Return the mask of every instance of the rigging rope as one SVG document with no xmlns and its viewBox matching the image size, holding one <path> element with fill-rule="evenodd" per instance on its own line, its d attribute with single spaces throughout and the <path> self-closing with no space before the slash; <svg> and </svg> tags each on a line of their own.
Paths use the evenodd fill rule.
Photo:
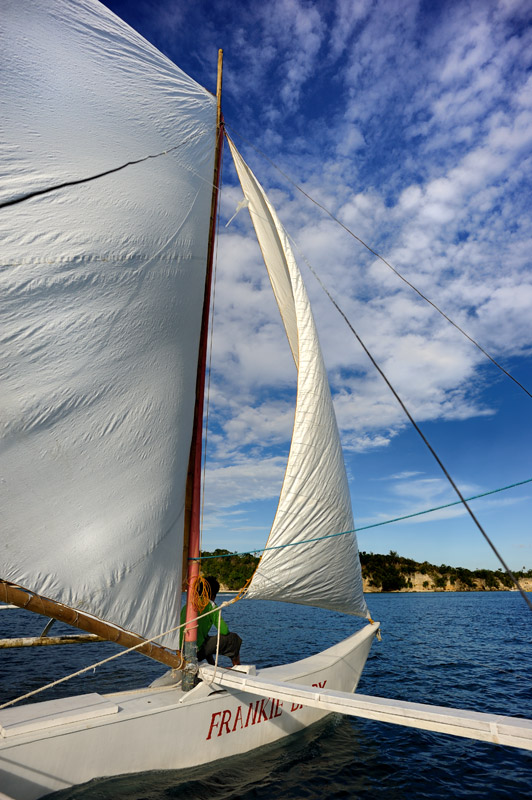
<svg viewBox="0 0 532 800">
<path fill-rule="evenodd" d="M 11 700 L 0 705 L 0 710 L 10 706 L 78 676 L 95 669 L 109 662 L 134 651 L 145 645 L 163 637 L 184 627 L 187 624 L 186 621 L 151 638 L 147 639 L 136 645 L 118 652 L 113 655 L 81 669 Z M 230 600 L 223 602 L 217 609 L 221 610 L 242 598 L 243 588 L 236 596 Z M 210 615 L 213 611 L 209 610 L 208 612 L 198 615 L 197 619 Z M 181 669 L 185 662 L 181 655 L 181 663 L 177 670 Z"/>
<path fill-rule="evenodd" d="M 435 460 L 478 529 L 485 539 L 522 596 L 527 605 L 532 613 L 532 602 L 527 596 L 516 577 L 510 569 L 472 510 L 440 458 L 416 422 L 402 399 L 353 326 L 343 311 L 323 283 L 309 262 L 305 259 L 307 265 L 331 302 L 343 318 L 376 370 L 381 376 L 403 410 L 405 414 Z"/>
<path fill-rule="evenodd" d="M 191 587 L 192 601 L 195 612 L 203 612 L 206 607 L 209 603 L 211 599 L 210 586 L 205 579 L 203 575 L 200 574 L 192 583 Z"/>
<path fill-rule="evenodd" d="M 359 237 L 328 209 L 316 200 L 303 189 L 286 173 L 262 151 L 233 128 L 227 125 L 230 130 L 250 146 L 266 160 L 292 185 L 309 200 L 319 208 L 358 242 L 383 263 L 421 298 L 431 306 L 448 322 L 453 326 L 502 372 L 523 390 L 532 399 L 532 393 L 494 358 L 471 336 L 456 323 L 431 300 L 418 289 L 381 255 Z"/>
<path fill-rule="evenodd" d="M 234 552 L 208 556 L 202 556 L 200 560 L 206 560 L 236 556 L 250 555 L 272 549 L 281 549 L 285 547 L 289 547 L 296 546 L 354 533 L 359 533 L 363 531 L 426 514 L 458 505 L 462 505 L 462 500 L 452 502 L 406 515 L 363 526 L 351 530 L 333 533 L 311 539 L 279 545 L 261 548 L 253 550 L 240 552 Z M 532 482 L 532 477 L 519 482 L 492 490 L 466 498 L 467 502 L 481 498 Z"/>
<path fill-rule="evenodd" d="M 121 651 L 109 657 L 77 671 L 48 684 L 40 687 L 14 699 L 0 705 L 0 710 L 26 699 L 39 693 L 85 673 L 113 660 L 133 651 L 166 635 L 177 630 L 187 624 L 185 622 L 166 631 L 150 639 L 144 640 L 140 643 L 136 645 Z"/>
</svg>

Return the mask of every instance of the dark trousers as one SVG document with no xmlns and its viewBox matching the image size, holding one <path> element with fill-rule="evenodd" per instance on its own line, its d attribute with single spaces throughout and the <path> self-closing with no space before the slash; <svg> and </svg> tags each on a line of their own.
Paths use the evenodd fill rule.
<svg viewBox="0 0 532 800">
<path fill-rule="evenodd" d="M 238 634 L 231 632 L 220 636 L 219 655 L 223 655 L 233 660 L 238 658 L 242 641 Z M 208 636 L 202 644 L 198 651 L 198 662 L 207 659 L 210 663 L 214 663 L 214 659 L 216 655 L 217 635 L 213 636 Z"/>
</svg>

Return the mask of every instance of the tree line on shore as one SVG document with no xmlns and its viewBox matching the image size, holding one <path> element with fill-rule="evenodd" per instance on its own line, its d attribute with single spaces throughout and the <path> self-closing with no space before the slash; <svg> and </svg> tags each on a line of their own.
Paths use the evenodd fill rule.
<svg viewBox="0 0 532 800">
<path fill-rule="evenodd" d="M 370 587 L 386 592 L 413 589 L 412 577 L 417 574 L 427 577 L 422 583 L 423 589 L 430 590 L 450 589 L 455 591 L 502 590 L 514 588 L 513 581 L 506 572 L 501 569 L 496 570 L 482 569 L 470 570 L 463 567 L 454 567 L 444 564 L 438 566 L 425 562 L 420 562 L 400 556 L 394 551 L 390 551 L 388 555 L 360 552 L 363 576 L 369 580 Z M 513 573 L 519 578 L 532 578 L 532 570 Z"/>
<path fill-rule="evenodd" d="M 509 576 L 501 569 L 495 571 L 486 569 L 471 570 L 461 567 L 454 567 L 444 564 L 437 566 L 400 556 L 394 550 L 385 555 L 360 551 L 363 578 L 369 582 L 369 586 L 372 590 L 386 592 L 413 589 L 413 576 L 418 573 L 427 578 L 421 583 L 425 590 L 451 589 L 457 591 L 471 591 L 479 589 L 500 590 L 513 588 L 513 583 Z M 228 590 L 236 591 L 242 588 L 252 575 L 260 559 L 252 554 L 239 555 L 224 549 L 217 549 L 213 551 L 202 551 L 202 570 L 205 575 L 213 575 Z M 514 572 L 517 578 L 532 578 L 532 570 Z"/>
<path fill-rule="evenodd" d="M 201 568 L 204 575 L 211 575 L 217 578 L 220 584 L 229 590 L 233 591 L 237 591 L 242 588 L 251 577 L 259 562 L 259 558 L 251 554 L 239 555 L 224 549 L 217 549 L 213 551 L 201 551 Z"/>
</svg>

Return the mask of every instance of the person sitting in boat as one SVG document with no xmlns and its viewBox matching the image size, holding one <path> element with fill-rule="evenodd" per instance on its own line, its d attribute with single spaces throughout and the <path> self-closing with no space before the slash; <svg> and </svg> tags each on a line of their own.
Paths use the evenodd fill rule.
<svg viewBox="0 0 532 800">
<path fill-rule="evenodd" d="M 210 664 L 214 666 L 218 639 L 218 635 L 210 636 L 209 632 L 213 626 L 217 628 L 220 621 L 219 654 L 230 658 L 234 667 L 240 664 L 239 654 L 242 641 L 239 635 L 234 632 L 230 632 L 228 626 L 221 616 L 214 602 L 220 587 L 218 580 L 212 576 L 207 576 L 199 585 L 197 591 L 200 598 L 203 594 L 203 587 L 206 586 L 209 599 L 206 605 L 199 615 L 197 622 L 198 626 L 197 635 L 197 655 L 198 661 L 206 660 Z M 181 623 L 186 622 L 186 604 L 181 611 Z M 180 646 L 182 647 L 184 632 L 182 627 L 180 635 Z"/>
</svg>

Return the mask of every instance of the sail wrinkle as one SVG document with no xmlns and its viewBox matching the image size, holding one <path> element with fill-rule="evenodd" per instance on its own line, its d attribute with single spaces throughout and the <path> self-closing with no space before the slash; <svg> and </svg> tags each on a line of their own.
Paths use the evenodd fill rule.
<svg viewBox="0 0 532 800">
<path fill-rule="evenodd" d="M 0 153 L 4 172 L 0 200 L 114 170 L 109 174 L 45 193 L 0 211 L 3 258 L 0 285 L 5 300 L 0 309 L 3 448 L 0 453 L 0 501 L 3 515 L 0 545 L 0 578 L 148 638 L 174 626 L 179 616 L 185 488 L 193 419 L 197 361 L 205 279 L 216 127 L 216 99 L 107 9 L 93 0 L 19 0 L 7 3 L 0 54 L 4 83 L 4 139 Z M 176 634 L 161 643 L 176 646 Z"/>
<path fill-rule="evenodd" d="M 298 367 L 296 411 L 291 446 L 278 508 L 267 544 L 268 548 L 263 554 L 248 591 L 248 597 L 278 600 L 317 606 L 367 617 L 368 611 L 363 595 L 361 571 L 346 473 L 328 380 L 308 297 L 285 231 L 261 186 L 229 139 L 233 157 L 277 301 L 290 345 Z M 325 538 L 344 531 L 345 535 Z"/>
</svg>

